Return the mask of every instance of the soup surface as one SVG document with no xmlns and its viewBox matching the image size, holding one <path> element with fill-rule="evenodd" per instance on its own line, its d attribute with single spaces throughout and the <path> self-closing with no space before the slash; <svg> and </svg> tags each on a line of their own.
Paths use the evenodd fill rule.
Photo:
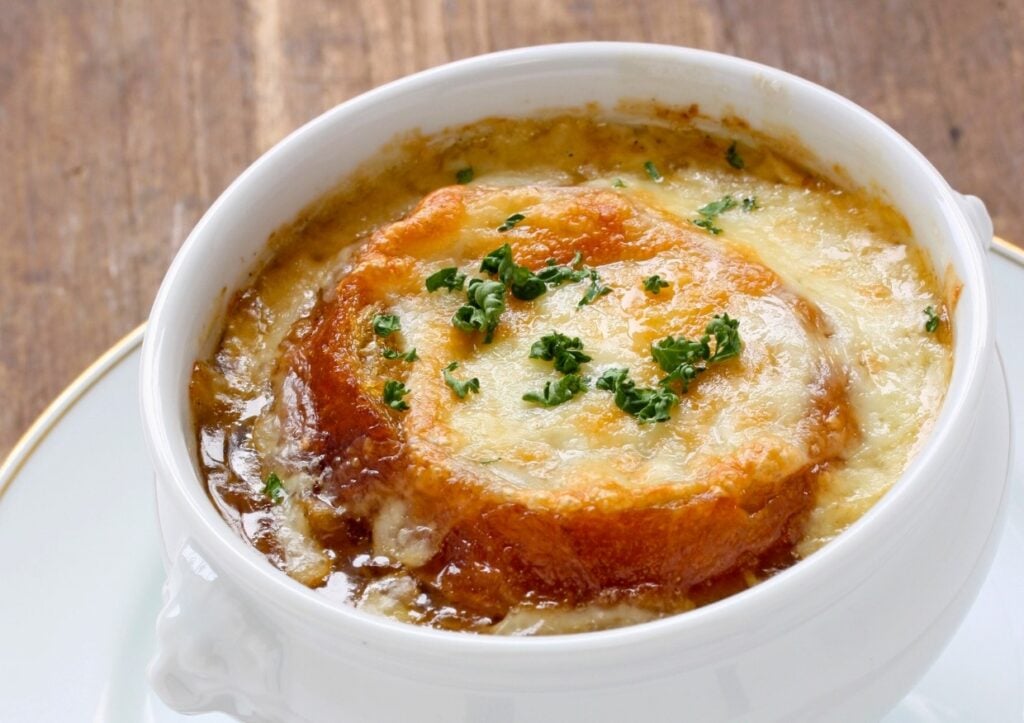
<svg viewBox="0 0 1024 723">
<path fill-rule="evenodd" d="M 592 112 L 528 120 L 493 119 L 398 144 L 270 237 L 268 261 L 232 301 L 215 352 L 195 365 L 191 387 L 200 465 L 213 502 L 240 534 L 287 574 L 344 604 L 435 627 L 507 634 L 551 634 L 609 628 L 678 613 L 745 589 L 818 549 L 860 517 L 898 478 L 936 418 L 952 368 L 947 300 L 903 217 L 879 200 L 814 174 L 771 143 L 734 124 L 709 133 L 686 116 L 644 124 L 598 121 Z"/>
</svg>

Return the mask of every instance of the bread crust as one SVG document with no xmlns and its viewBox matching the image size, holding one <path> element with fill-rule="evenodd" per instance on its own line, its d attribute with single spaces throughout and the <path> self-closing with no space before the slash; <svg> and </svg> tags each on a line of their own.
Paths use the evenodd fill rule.
<svg viewBox="0 0 1024 723">
<path fill-rule="evenodd" d="M 394 555 L 410 573 L 459 608 L 498 619 L 519 605 L 553 603 L 572 605 L 622 599 L 678 599 L 694 587 L 751 564 L 769 551 L 795 543 L 814 500 L 816 475 L 857 435 L 843 374 L 819 342 L 828 335 L 827 323 L 814 304 L 790 291 L 773 272 L 759 262 L 633 198 L 600 189 L 539 187 L 489 188 L 455 186 L 432 192 L 405 219 L 378 230 L 352 261 L 352 270 L 288 341 L 279 380 L 290 392 L 277 394 L 282 432 L 317 470 L 320 481 L 304 498 L 312 533 L 325 548 L 344 551 L 354 519 L 372 531 L 374 548 Z M 440 438 L 456 403 L 439 378 L 446 360 L 488 353 L 479 339 L 449 326 L 438 328 L 433 348 L 419 348 L 415 397 L 408 413 L 387 408 L 379 396 L 383 380 L 396 375 L 370 348 L 374 341 L 370 320 L 404 295 L 423 294 L 424 262 L 449 252 L 456 261 L 477 259 L 507 240 L 518 263 L 537 270 L 549 259 L 566 264 L 580 251 L 590 267 L 681 253 L 698 272 L 675 292 L 688 314 L 675 317 L 669 333 L 698 337 L 710 316 L 740 298 L 773 299 L 805 336 L 810 361 L 802 414 L 786 439 L 774 435 L 748 440 L 698 469 L 680 470 L 679 481 L 637 485 L 615 476 L 568 478 L 538 488 L 514 485 L 485 467 L 464 464 Z M 402 519 L 401 530 L 425 530 L 415 550 L 389 548 L 385 509 Z M 518 320 L 530 313 L 529 303 L 510 298 L 498 335 L 516 334 Z M 530 224 L 501 234 L 495 230 L 505 217 L 528 206 Z M 757 368 L 722 369 L 720 384 L 742 385 Z M 623 415 L 608 400 L 607 416 Z M 642 335 L 634 341 L 642 346 L 655 340 Z M 700 390 L 694 389 L 694 405 L 701 405 Z"/>
</svg>

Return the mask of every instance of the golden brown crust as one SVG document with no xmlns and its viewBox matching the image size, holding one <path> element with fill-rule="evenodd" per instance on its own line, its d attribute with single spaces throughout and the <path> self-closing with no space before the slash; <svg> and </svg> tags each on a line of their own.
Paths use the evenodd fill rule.
<svg viewBox="0 0 1024 723">
<path fill-rule="evenodd" d="M 519 604 L 552 601 L 571 604 L 631 595 L 676 597 L 792 541 L 813 501 L 816 469 L 840 453 L 855 430 L 841 375 L 824 353 L 817 361 L 809 385 L 806 409 L 789 442 L 767 437 L 738 445 L 732 454 L 677 483 L 626 486 L 619 480 L 573 482 L 570 478 L 543 489 L 509 486 L 483 468 L 463 465 L 443 446 L 426 441 L 444 424 L 447 404 L 443 384 L 417 387 L 414 409 L 404 414 L 389 409 L 379 397 L 383 381 L 396 373 L 364 349 L 372 339 L 370 319 L 404 294 L 423 294 L 421 260 L 436 258 L 449 248 L 457 261 L 478 258 L 507 240 L 518 262 L 536 270 L 549 258 L 566 264 L 578 250 L 594 268 L 629 259 L 648 259 L 664 252 L 683 253 L 694 271 L 689 281 L 670 290 L 689 315 L 675 317 L 672 330 L 640 330 L 632 341 L 641 350 L 668 332 L 698 337 L 708 318 L 739 296 L 777 298 L 812 340 L 828 332 L 814 305 L 786 290 L 773 271 L 615 192 L 576 188 L 470 188 L 458 186 L 433 192 L 405 219 L 379 230 L 354 260 L 353 270 L 319 308 L 311 327 L 293 335 L 282 375 L 294 393 L 278 395 L 286 435 L 302 435 L 302 444 L 329 473 L 306 500 L 312 531 L 327 548 L 347 543 L 353 533 L 339 519 L 360 519 L 365 528 L 385 505 L 400 502 L 407 517 L 432 529 L 431 556 L 410 571 L 454 604 L 478 614 L 500 617 Z M 473 337 L 448 326 L 436 345 L 446 353 L 421 348 L 421 364 L 437 378 L 446 360 L 480 353 Z M 499 334 L 515 333 L 517 314 L 528 314 L 527 303 L 510 298 Z M 529 227 L 496 232 L 504 217 L 529 206 Z M 740 382 L 755 369 L 724 370 L 722 383 Z M 694 389 L 691 403 L 701 404 L 700 389 Z M 609 402 L 609 415 L 620 414 Z"/>
</svg>

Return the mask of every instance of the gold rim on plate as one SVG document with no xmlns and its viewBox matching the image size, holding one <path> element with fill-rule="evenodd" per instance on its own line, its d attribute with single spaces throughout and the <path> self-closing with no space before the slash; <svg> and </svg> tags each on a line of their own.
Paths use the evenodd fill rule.
<svg viewBox="0 0 1024 723">
<path fill-rule="evenodd" d="M 0 498 L 34 452 L 56 425 L 70 410 L 77 401 L 141 343 L 146 326 L 145 322 L 127 334 L 92 363 L 51 402 L 22 435 L 0 465 Z M 1024 249 L 1013 244 L 998 236 L 994 236 L 992 250 L 1024 267 Z"/>
<path fill-rule="evenodd" d="M 21 436 L 0 465 L 0 499 L 35 450 L 81 397 L 105 376 L 113 368 L 140 345 L 146 326 L 145 322 L 124 336 L 84 370 L 51 402 Z"/>
<path fill-rule="evenodd" d="M 992 249 L 1009 259 L 1018 263 L 1024 265 L 1024 249 L 996 235 L 993 239 Z"/>
</svg>

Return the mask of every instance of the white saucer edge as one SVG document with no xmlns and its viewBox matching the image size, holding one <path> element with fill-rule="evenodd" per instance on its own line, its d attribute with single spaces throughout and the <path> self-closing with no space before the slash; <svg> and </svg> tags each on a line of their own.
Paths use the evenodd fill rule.
<svg viewBox="0 0 1024 723">
<path fill-rule="evenodd" d="M 76 402 L 114 366 L 141 344 L 147 324 L 143 322 L 123 337 L 103 353 L 64 388 L 23 433 L 0 464 L 0 500 L 22 467 L 42 441 Z"/>
</svg>

